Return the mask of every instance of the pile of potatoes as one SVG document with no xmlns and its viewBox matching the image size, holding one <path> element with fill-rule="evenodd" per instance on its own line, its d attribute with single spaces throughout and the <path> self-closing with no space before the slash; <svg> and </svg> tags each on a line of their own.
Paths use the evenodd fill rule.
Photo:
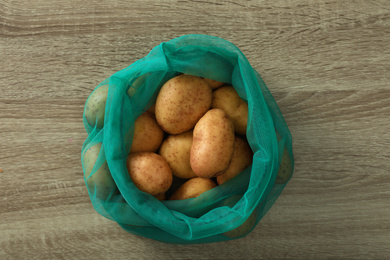
<svg viewBox="0 0 390 260">
<path fill-rule="evenodd" d="M 193 198 L 235 177 L 252 163 L 252 151 L 245 137 L 247 125 L 248 109 L 247 103 L 242 100 L 233 87 L 227 84 L 213 80 L 185 74 L 182 74 L 171 79 L 164 84 L 158 94 L 156 103 L 137 118 L 135 122 L 131 148 L 127 160 L 127 166 L 129 174 L 133 182 L 140 190 L 150 194 L 161 200 L 179 200 Z M 96 196 L 102 199 L 107 199 L 116 188 L 106 162 L 91 175 L 92 171 L 102 147 L 102 143 L 98 143 L 84 152 L 83 161 L 85 175 L 89 190 L 94 192 Z M 108 85 L 103 85 L 94 91 L 87 101 L 85 108 L 85 118 L 92 127 L 103 128 L 105 107 L 108 91 Z M 289 154 L 285 148 L 279 172 L 275 183 L 282 184 L 288 181 L 292 172 Z M 142 77 L 133 84 L 140 84 L 146 79 Z M 282 138 L 277 133 L 278 141 Z"/>
<path fill-rule="evenodd" d="M 235 177 L 252 163 L 252 151 L 246 140 L 245 136 L 248 113 L 248 106 L 239 96 L 233 87 L 220 82 L 186 74 L 182 74 L 169 80 L 163 85 L 158 94 L 155 105 L 136 119 L 133 139 L 130 153 L 127 159 L 127 168 L 132 181 L 139 189 L 160 199 L 181 200 L 195 197 Z M 166 195 L 168 189 L 170 193 L 168 199 Z M 180 185 L 173 183 L 175 179 Z"/>
</svg>

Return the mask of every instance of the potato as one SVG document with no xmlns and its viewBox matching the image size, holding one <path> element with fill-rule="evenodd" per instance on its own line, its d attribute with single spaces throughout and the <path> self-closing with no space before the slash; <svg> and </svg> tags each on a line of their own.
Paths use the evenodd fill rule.
<svg viewBox="0 0 390 260">
<path fill-rule="evenodd" d="M 164 192 L 162 193 L 161 193 L 157 195 L 153 196 L 155 197 L 159 200 L 161 201 L 166 199 L 166 193 Z"/>
<path fill-rule="evenodd" d="M 200 195 L 204 192 L 208 191 L 217 186 L 211 179 L 205 179 L 197 177 L 196 177 L 187 181 L 182 185 L 173 193 L 169 199 L 172 200 L 181 200 L 198 197 Z"/>
<path fill-rule="evenodd" d="M 103 127 L 104 123 L 105 108 L 106 104 L 109 86 L 108 83 L 107 85 L 103 85 L 93 91 L 87 100 L 85 106 L 85 116 L 88 122 L 92 127 L 96 127 L 100 129 Z"/>
<path fill-rule="evenodd" d="M 154 115 L 155 115 L 155 104 L 154 104 L 146 111 L 148 112 Z"/>
<path fill-rule="evenodd" d="M 238 94 L 232 86 L 224 86 L 219 88 L 213 92 L 212 103 L 211 108 L 219 108 L 225 111 L 229 116 L 232 120 L 237 134 L 244 135 L 246 134 L 247 123 L 248 113 L 248 106 L 246 102 L 242 100 Z"/>
<path fill-rule="evenodd" d="M 237 136 L 236 135 L 235 139 L 233 156 L 230 164 L 229 167 L 226 172 L 219 176 L 217 176 L 217 183 L 220 185 L 225 182 L 235 177 L 236 176 L 248 167 L 252 162 L 252 158 L 253 154 L 251 149 L 247 142 L 243 139 Z"/>
<path fill-rule="evenodd" d="M 90 193 L 95 195 L 97 198 L 105 200 L 114 192 L 116 191 L 117 187 L 112 177 L 110 172 L 106 160 L 99 169 L 92 173 L 92 170 L 97 160 L 102 147 L 102 143 L 99 143 L 89 148 L 84 154 L 83 161 L 84 176 L 85 174 L 86 184 Z"/>
<path fill-rule="evenodd" d="M 283 153 L 280 166 L 278 173 L 276 177 L 275 183 L 278 184 L 283 184 L 287 182 L 290 178 L 292 174 L 293 170 L 292 169 L 291 160 L 288 152 L 286 147 L 285 146 Z"/>
<path fill-rule="evenodd" d="M 293 171 L 291 163 L 291 159 L 286 146 L 285 145 L 282 157 L 280 166 L 275 182 L 277 184 L 283 184 L 287 182 L 290 178 L 293 172 Z M 278 132 L 276 132 L 277 140 L 279 143 L 282 139 L 282 138 Z"/>
<path fill-rule="evenodd" d="M 93 91 L 87 100 L 85 106 L 85 116 L 88 122 L 92 127 L 96 127 L 100 129 L 103 128 L 104 124 L 105 109 L 108 93 L 109 88 L 109 84 L 106 84 L 99 87 Z M 151 75 L 150 74 L 145 74 L 140 76 L 133 82 L 131 86 L 128 90 L 127 93 L 130 97 L 134 95 L 141 86 L 146 83 L 147 78 Z M 147 110 L 154 114 L 153 106 Z"/>
<path fill-rule="evenodd" d="M 245 235 L 249 233 L 254 227 L 256 223 L 257 219 L 256 211 L 253 211 L 251 215 L 247 218 L 245 222 L 236 228 L 230 231 L 225 232 L 224 235 L 231 238 L 237 238 Z"/>
<path fill-rule="evenodd" d="M 134 134 L 131 148 L 129 152 L 156 152 L 159 148 L 162 142 L 164 137 L 164 133 L 158 124 L 153 114 L 145 112 L 139 116 L 135 121 L 134 128 Z"/>
<path fill-rule="evenodd" d="M 204 78 L 203 78 L 207 83 L 213 90 L 218 88 L 224 85 L 225 83 L 218 81 L 210 79 Z"/>
<path fill-rule="evenodd" d="M 147 73 L 137 77 L 131 84 L 127 92 L 127 93 L 130 97 L 134 96 L 141 87 L 144 86 L 144 85 L 149 77 L 150 77 L 151 73 Z"/>
<path fill-rule="evenodd" d="M 235 138 L 233 123 L 227 114 L 222 109 L 210 109 L 198 122 L 193 131 L 193 142 L 190 153 L 190 161 L 191 167 L 197 176 L 204 178 L 211 178 L 223 174 L 228 168 L 233 155 Z"/>
<path fill-rule="evenodd" d="M 224 235 L 231 238 L 237 238 L 243 236 L 247 234 L 253 229 L 256 224 L 257 220 L 257 214 L 255 209 L 251 214 L 245 221 L 245 222 L 236 228 L 232 230 L 225 232 Z M 223 201 L 222 206 L 227 206 L 231 208 L 233 208 L 236 203 L 240 200 L 241 196 L 239 195 L 234 195 L 230 197 Z"/>
<path fill-rule="evenodd" d="M 212 91 L 205 81 L 199 77 L 188 75 L 180 75 L 169 80 L 163 85 L 157 97 L 155 108 L 155 112 L 157 121 L 163 130 L 171 134 L 177 134 L 185 132 L 192 129 L 200 118 L 208 111 L 211 105 L 212 95 Z"/>
<path fill-rule="evenodd" d="M 138 189 L 142 191 L 150 194 L 154 196 L 167 191 L 172 183 L 172 172 L 164 158 L 157 154 L 152 152 L 137 152 L 133 153 L 130 153 L 127 159 L 127 168 L 130 176 L 133 182 Z"/>
<path fill-rule="evenodd" d="M 160 148 L 159 153 L 168 163 L 171 169 L 174 176 L 185 179 L 196 177 L 196 175 L 193 171 L 190 164 L 190 152 L 192 144 L 193 134 L 193 130 L 176 135 L 170 135 L 165 139 Z"/>
</svg>

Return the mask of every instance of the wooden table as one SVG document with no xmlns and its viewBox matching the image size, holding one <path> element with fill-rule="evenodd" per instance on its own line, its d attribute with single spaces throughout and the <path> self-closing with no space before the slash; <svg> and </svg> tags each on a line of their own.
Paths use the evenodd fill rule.
<svg viewBox="0 0 390 260">
<path fill-rule="evenodd" d="M 117 1 L 40 0 L 34 1 L 4 0 L 0 5 L 0 170 L 0 259 L 176 259 L 183 258 L 208 259 L 388 259 L 390 255 L 390 72 L 390 1 L 372 1 L 303 0 L 299 1 L 223 1 L 211 0 L 199 1 L 150 0 Z M 291 130 L 296 164 L 294 176 L 274 205 L 251 234 L 242 239 L 213 244 L 180 246 L 168 245 L 126 233 L 115 223 L 97 214 L 91 205 L 84 182 L 80 159 L 81 146 L 87 136 L 82 123 L 83 108 L 87 97 L 102 80 L 144 56 L 159 43 L 188 33 L 200 33 L 222 37 L 236 44 L 263 78 L 277 102 Z"/>
</svg>

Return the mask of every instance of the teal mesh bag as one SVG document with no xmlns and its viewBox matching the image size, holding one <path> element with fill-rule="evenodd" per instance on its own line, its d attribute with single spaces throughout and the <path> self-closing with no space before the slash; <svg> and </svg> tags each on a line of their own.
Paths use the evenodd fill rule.
<svg viewBox="0 0 390 260">
<path fill-rule="evenodd" d="M 294 165 L 291 134 L 276 103 L 259 74 L 251 66 L 241 51 L 233 44 L 223 39 L 205 35 L 187 35 L 159 44 L 148 55 L 109 77 L 98 85 L 88 98 L 84 110 L 84 126 L 88 134 L 82 148 L 81 157 L 85 181 L 93 207 L 101 215 L 116 222 L 129 233 L 167 243 L 180 244 L 210 243 L 243 237 L 249 233 L 272 206 L 292 176 Z M 154 197 L 137 189 L 129 176 L 126 166 L 126 160 L 131 146 L 135 119 L 155 103 L 159 90 L 165 82 L 180 73 L 186 73 L 232 84 L 242 99 L 248 103 L 248 114 L 247 139 L 253 153 L 253 164 L 236 177 L 192 199 L 159 201 Z"/>
</svg>

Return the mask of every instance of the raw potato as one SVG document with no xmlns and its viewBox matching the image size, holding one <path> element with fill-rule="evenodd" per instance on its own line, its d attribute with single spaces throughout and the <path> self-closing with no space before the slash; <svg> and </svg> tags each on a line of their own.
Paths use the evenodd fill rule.
<svg viewBox="0 0 390 260">
<path fill-rule="evenodd" d="M 109 86 L 108 83 L 107 85 L 103 85 L 98 88 L 92 92 L 92 93 L 87 100 L 85 107 L 85 116 L 88 122 L 92 127 L 96 127 L 100 129 L 103 127 L 104 123 L 105 108 L 106 104 Z"/>
<path fill-rule="evenodd" d="M 251 214 L 245 221 L 245 222 L 236 228 L 232 230 L 225 232 L 224 235 L 231 238 L 237 238 L 243 236 L 247 234 L 255 227 L 257 219 L 257 215 L 256 210 L 251 213 Z M 241 196 L 242 195 L 234 195 L 230 197 L 228 197 L 224 202 L 223 200 L 222 206 L 227 206 L 231 208 L 233 208 L 236 203 L 240 200 Z"/>
<path fill-rule="evenodd" d="M 283 184 L 287 182 L 290 178 L 292 173 L 292 169 L 291 160 L 288 152 L 286 147 L 284 147 L 284 149 L 281 161 L 280 167 L 278 173 L 276 177 L 275 183 L 278 184 Z"/>
<path fill-rule="evenodd" d="M 219 185 L 235 177 L 236 176 L 248 167 L 252 162 L 252 158 L 253 154 L 251 149 L 248 143 L 243 139 L 237 136 L 235 138 L 234 151 L 232 159 L 230 164 L 229 167 L 226 172 L 216 178 Z"/>
<path fill-rule="evenodd" d="M 109 87 L 109 83 L 101 86 L 94 90 L 90 96 L 87 100 L 85 107 L 85 116 L 88 122 L 92 127 L 96 127 L 99 129 L 103 128 L 104 124 L 105 109 L 108 93 Z M 129 96 L 133 96 L 139 87 L 140 88 L 144 84 L 146 80 L 149 75 L 145 74 L 135 80 L 132 85 L 127 92 Z"/>
<path fill-rule="evenodd" d="M 154 115 L 155 115 L 155 104 L 154 104 L 146 111 L 148 112 Z"/>
<path fill-rule="evenodd" d="M 231 238 L 237 238 L 245 235 L 249 233 L 254 227 L 256 223 L 257 217 L 256 218 L 256 213 L 254 210 L 250 216 L 249 216 L 245 222 L 236 228 L 230 231 L 225 232 L 224 235 Z"/>
<path fill-rule="evenodd" d="M 164 158 L 157 154 L 152 152 L 138 152 L 134 153 L 130 153 L 127 159 L 127 168 L 130 176 L 133 182 L 138 189 L 142 191 L 150 194 L 155 196 L 168 190 L 172 183 L 172 172 Z"/>
<path fill-rule="evenodd" d="M 212 104 L 211 108 L 219 108 L 223 110 L 230 116 L 232 120 L 237 134 L 244 135 L 246 134 L 247 123 L 248 113 L 248 105 L 243 101 L 235 90 L 233 86 L 224 86 L 219 88 L 213 92 Z"/>
<path fill-rule="evenodd" d="M 127 93 L 130 97 L 134 96 L 137 92 L 146 82 L 148 78 L 149 76 L 150 78 L 151 73 L 146 73 L 148 74 L 144 74 L 136 78 L 129 88 L 127 92 Z"/>
<path fill-rule="evenodd" d="M 190 153 L 190 159 L 191 167 L 197 176 L 204 178 L 211 178 L 223 174 L 228 168 L 232 158 L 234 150 L 234 144 L 235 140 L 234 127 L 232 122 L 228 115 L 221 109 L 211 109 L 199 120 L 194 129 L 193 134 L 193 142 Z"/>
<path fill-rule="evenodd" d="M 202 78 L 189 75 L 180 75 L 169 80 L 163 85 L 157 97 L 155 111 L 157 121 L 163 130 L 171 134 L 177 134 L 185 132 L 192 129 L 200 118 L 208 111 L 211 105 L 212 95 L 212 90 Z"/>
<path fill-rule="evenodd" d="M 161 201 L 166 199 L 166 193 L 164 192 L 162 193 L 161 193 L 155 196 L 157 199 Z"/>
<path fill-rule="evenodd" d="M 171 169 L 174 176 L 185 179 L 196 177 L 196 175 L 193 171 L 190 164 L 190 152 L 192 144 L 193 136 L 193 130 L 176 135 L 171 135 L 166 138 L 162 144 L 160 148 L 159 153 L 168 163 Z"/>
<path fill-rule="evenodd" d="M 163 130 L 161 129 L 156 120 L 154 115 L 148 112 L 145 112 L 139 116 L 135 121 L 134 128 L 134 134 L 131 148 L 130 152 L 156 152 L 159 148 L 163 140 L 164 134 Z"/>
<path fill-rule="evenodd" d="M 203 78 L 207 83 L 213 90 L 218 88 L 224 85 L 225 83 L 218 81 L 210 79 L 204 78 Z"/>
<path fill-rule="evenodd" d="M 277 184 L 283 184 L 287 182 L 290 178 L 292 174 L 293 170 L 292 169 L 291 160 L 290 156 L 286 147 L 284 147 L 284 149 L 282 157 L 280 166 L 275 182 Z M 276 132 L 277 140 L 279 143 L 282 139 L 282 138 L 278 132 Z"/>
<path fill-rule="evenodd" d="M 208 191 L 217 186 L 211 179 L 205 179 L 197 177 L 196 177 L 189 180 L 182 185 L 171 195 L 170 200 L 181 200 L 198 197 L 200 195 L 204 192 Z"/>
<path fill-rule="evenodd" d="M 111 194 L 116 191 L 117 187 L 112 177 L 110 172 L 106 161 L 102 164 L 100 168 L 93 173 L 92 174 L 92 170 L 98 158 L 100 151 L 102 147 L 102 143 L 98 143 L 87 150 L 84 155 L 83 160 L 84 176 L 85 174 L 86 184 L 90 193 L 95 195 L 97 198 L 105 200 L 108 199 Z"/>
</svg>

